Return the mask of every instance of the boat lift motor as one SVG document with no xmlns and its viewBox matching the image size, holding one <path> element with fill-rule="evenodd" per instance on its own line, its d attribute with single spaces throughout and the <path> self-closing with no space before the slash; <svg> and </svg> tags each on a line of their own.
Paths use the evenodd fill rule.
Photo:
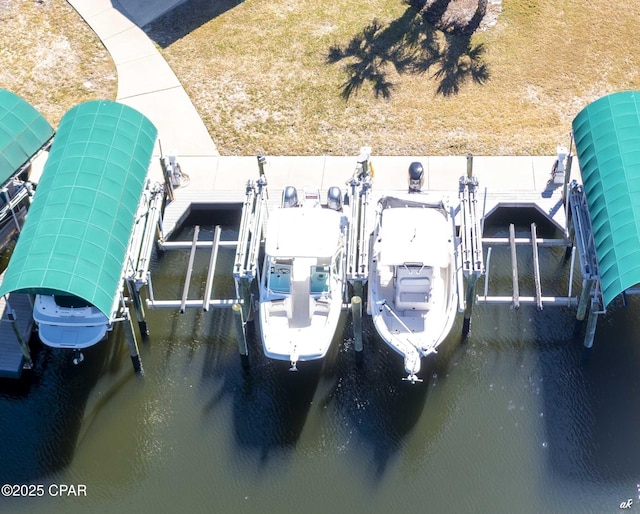
<svg viewBox="0 0 640 514">
<path fill-rule="evenodd" d="M 421 192 L 421 189 L 424 182 L 424 171 L 422 163 L 418 162 L 412 162 L 409 167 L 409 192 Z"/>
<path fill-rule="evenodd" d="M 327 207 L 334 210 L 338 211 L 342 211 L 342 193 L 339 187 L 333 186 L 328 189 L 327 195 Z"/>
<path fill-rule="evenodd" d="M 180 166 L 177 160 L 177 153 L 173 150 L 168 153 L 168 168 L 169 174 L 171 181 L 172 187 L 180 187 L 182 174 Z"/>
<path fill-rule="evenodd" d="M 553 184 L 563 184 L 565 177 L 565 160 L 569 152 L 566 147 L 562 146 L 558 146 L 556 150 L 557 154 L 557 158 L 554 164 L 553 177 Z"/>
<path fill-rule="evenodd" d="M 284 208 L 298 207 L 298 200 L 297 189 L 293 186 L 287 186 L 284 190 L 282 195 L 282 199 L 281 206 Z"/>
</svg>

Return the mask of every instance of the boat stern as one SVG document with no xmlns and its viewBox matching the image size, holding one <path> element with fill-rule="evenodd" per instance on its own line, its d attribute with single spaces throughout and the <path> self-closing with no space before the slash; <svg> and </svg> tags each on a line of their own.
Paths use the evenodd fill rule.
<svg viewBox="0 0 640 514">
<path fill-rule="evenodd" d="M 83 349 L 94 345 L 106 337 L 107 333 L 112 327 L 110 322 L 104 314 L 95 307 L 90 305 L 66 306 L 57 302 L 55 296 L 45 295 L 36 295 L 34 304 L 33 315 L 34 320 L 37 325 L 39 337 L 45 345 L 56 348 Z"/>
</svg>

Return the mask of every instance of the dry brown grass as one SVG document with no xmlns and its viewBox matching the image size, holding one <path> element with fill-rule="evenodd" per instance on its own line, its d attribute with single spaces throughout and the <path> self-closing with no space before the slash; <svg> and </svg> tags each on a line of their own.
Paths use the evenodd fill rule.
<svg viewBox="0 0 640 514">
<path fill-rule="evenodd" d="M 71 6 L 64 0 L 0 0 L 0 86 L 23 97 L 38 109 L 53 126 L 57 126 L 62 115 L 71 107 L 84 101 L 100 98 L 115 99 L 117 88 L 117 78 L 114 64 L 98 38 Z"/>
<path fill-rule="evenodd" d="M 415 11 L 400 0 L 337 0 L 328 3 L 315 0 L 248 0 L 242 3 L 221 0 L 220 14 L 214 17 L 196 0 L 191 0 L 171 22 L 161 20 L 148 31 L 160 39 L 177 20 L 202 13 L 211 18 L 162 50 L 196 105 L 222 154 L 235 155 L 263 152 L 270 154 L 353 154 L 363 144 L 370 144 L 376 154 L 484 154 L 489 155 L 552 154 L 559 143 L 567 144 L 571 120 L 588 102 L 613 91 L 640 88 L 640 51 L 637 35 L 640 31 L 640 2 L 629 0 L 586 2 L 582 0 L 505 0 L 496 26 L 465 41 L 456 40 L 417 20 Z M 442 95 L 442 77 L 472 64 L 468 52 L 455 55 L 468 42 L 468 49 L 479 48 L 475 65 L 485 66 L 486 80 L 460 79 L 458 92 Z M 376 79 L 366 81 L 345 101 L 343 85 L 353 77 L 346 67 L 351 63 Z M 427 41 L 441 55 L 429 66 L 419 45 Z M 371 41 L 348 48 L 368 26 L 371 30 Z M 328 62 L 332 47 L 352 56 Z M 403 39 L 408 31 L 416 41 Z M 378 97 L 371 85 L 377 80 Z"/>
<path fill-rule="evenodd" d="M 497 25 L 466 40 L 446 35 L 423 22 L 403 0 L 336 0 L 327 3 L 314 0 L 190 0 L 171 17 L 157 22 L 147 31 L 159 41 L 171 43 L 160 49 L 172 66 L 200 112 L 221 153 L 228 155 L 263 153 L 275 155 L 353 154 L 362 144 L 370 144 L 377 155 L 438 155 L 471 153 L 490 155 L 551 154 L 558 143 L 566 143 L 571 121 L 581 108 L 604 94 L 627 89 L 640 89 L 640 1 L 586 2 L 582 0 L 505 0 Z M 116 98 L 116 70 L 98 39 L 64 0 L 0 0 L 0 84 L 30 100 L 55 126 L 69 107 L 91 98 Z M 350 83 L 354 91 L 345 99 L 345 85 Z M 369 39 L 356 44 L 367 28 Z"/>
</svg>

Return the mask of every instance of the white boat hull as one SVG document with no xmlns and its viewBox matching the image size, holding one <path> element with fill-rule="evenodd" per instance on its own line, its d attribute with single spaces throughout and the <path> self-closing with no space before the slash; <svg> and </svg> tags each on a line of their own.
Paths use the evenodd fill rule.
<svg viewBox="0 0 640 514">
<path fill-rule="evenodd" d="M 387 345 L 403 357 L 408 380 L 416 382 L 422 358 L 434 353 L 450 332 L 457 312 L 456 268 L 454 254 L 455 237 L 451 223 L 443 212 L 417 207 L 401 209 L 400 217 L 388 216 L 386 232 L 382 230 L 381 223 L 382 212 L 378 212 L 378 221 L 373 237 L 368 286 L 369 309 L 377 332 Z M 408 262 L 400 262 L 403 257 Z M 392 220 L 397 224 L 390 226 Z"/>
<path fill-rule="evenodd" d="M 345 279 L 344 272 L 346 221 L 342 214 L 334 210 L 317 207 L 293 207 L 277 209 L 270 214 L 265 247 L 265 257 L 260 288 L 259 316 L 262 342 L 265 355 L 273 359 L 290 361 L 294 370 L 298 361 L 308 361 L 324 358 L 330 348 L 341 314 Z"/>
<path fill-rule="evenodd" d="M 337 327 L 341 311 L 341 300 L 332 303 L 318 302 L 313 299 L 308 299 L 310 315 L 308 322 L 304 322 L 302 327 L 291 315 L 291 306 L 288 298 L 284 303 L 267 301 L 260 303 L 260 319 L 263 348 L 266 356 L 273 359 L 294 362 L 321 359 L 325 357 L 329 349 Z"/>
<path fill-rule="evenodd" d="M 53 348 L 84 349 L 94 345 L 104 339 L 112 326 L 107 318 L 96 308 L 92 306 L 82 307 L 63 307 L 57 304 L 53 296 L 43 295 L 36 295 L 33 313 L 34 320 L 38 327 L 39 337 L 44 344 Z"/>
</svg>

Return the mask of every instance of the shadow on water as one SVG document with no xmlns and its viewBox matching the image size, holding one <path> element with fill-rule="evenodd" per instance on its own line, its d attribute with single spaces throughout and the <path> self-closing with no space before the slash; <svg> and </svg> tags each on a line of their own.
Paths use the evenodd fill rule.
<svg viewBox="0 0 640 514">
<path fill-rule="evenodd" d="M 220 402 L 230 400 L 232 408 L 233 432 L 237 449 L 258 463 L 259 468 L 266 466 L 272 457 L 289 456 L 294 449 L 302 431 L 324 366 L 324 361 L 298 362 L 298 372 L 291 372 L 289 362 L 271 360 L 264 356 L 259 335 L 255 327 L 257 321 L 247 324 L 247 341 L 249 346 L 250 364 L 249 369 L 241 369 L 236 341 L 231 335 L 225 345 L 230 351 L 221 355 L 220 346 L 208 345 L 203 378 L 206 387 L 217 388 L 216 392 L 204 405 L 204 415 L 212 416 Z M 219 312 L 217 323 L 229 327 L 228 331 L 233 333 L 233 324 L 230 311 Z M 229 361 L 229 357 L 236 360 L 236 365 Z"/>
<path fill-rule="evenodd" d="M 480 43 L 473 43 L 471 39 L 485 13 L 481 6 L 484 2 L 478 2 L 478 9 L 468 24 L 457 30 L 437 24 L 445 12 L 437 13 L 440 2 L 435 2 L 431 8 L 424 10 L 410 5 L 401 17 L 385 25 L 376 18 L 346 44 L 331 46 L 326 57 L 327 64 L 343 63 L 343 69 L 348 77 L 342 88 L 342 97 L 346 100 L 358 92 L 366 82 L 370 85 L 376 98 L 390 98 L 395 87 L 389 76 L 390 66 L 399 74 L 427 75 L 438 83 L 436 93 L 446 97 L 458 94 L 462 85 L 470 80 L 478 84 L 485 84 L 490 78 L 488 65 L 484 61 L 485 47 Z"/>
<path fill-rule="evenodd" d="M 636 484 L 640 475 L 640 411 L 637 400 L 640 389 L 640 350 L 636 336 L 639 327 L 638 314 L 640 302 L 634 298 L 626 309 L 614 306 L 606 316 L 600 316 L 593 347 L 589 350 L 583 347 L 584 330 L 577 330 L 573 342 L 569 337 L 560 344 L 545 340 L 540 346 L 540 380 L 544 383 L 545 417 L 549 448 L 549 461 L 551 469 L 561 478 L 599 483 Z"/>
<path fill-rule="evenodd" d="M 49 476 L 69 465 L 73 458 L 89 396 L 100 377 L 119 369 L 121 362 L 120 345 L 113 345 L 113 337 L 84 351 L 85 361 L 77 366 L 72 363 L 71 351 L 45 348 L 34 333 L 31 342 L 34 360 L 33 369 L 25 373 L 20 380 L 0 380 L 0 457 L 0 481 L 8 483 L 25 483 Z"/>
<path fill-rule="evenodd" d="M 202 415 L 204 419 L 219 415 L 227 405 L 231 410 L 232 432 L 237 450 L 251 461 L 255 458 L 259 468 L 266 466 L 272 457 L 288 456 L 295 447 L 302 431 L 323 369 L 324 361 L 300 362 L 297 373 L 289 371 L 290 363 L 265 358 L 257 328 L 257 320 L 246 325 L 250 362 L 250 368 L 242 369 L 232 311 L 228 309 L 221 309 L 206 314 L 198 310 L 190 311 L 183 315 L 172 313 L 164 317 L 157 329 L 168 335 L 163 342 L 161 366 L 169 366 L 177 346 L 188 346 L 189 362 L 196 351 L 204 349 L 203 365 L 200 386 L 203 396 Z M 182 291 L 189 251 L 180 252 L 176 251 L 161 257 L 163 270 L 161 295 L 179 297 Z M 221 213 L 204 212 L 189 218 L 188 223 L 201 223 L 199 240 L 212 240 L 214 229 L 208 224 L 215 218 L 223 227 L 222 240 L 234 240 L 238 232 L 232 227 L 237 226 L 238 211 L 228 211 Z M 217 262 L 212 298 L 235 298 L 234 282 L 229 272 L 233 266 L 235 248 L 221 248 Z M 204 250 L 196 259 L 189 298 L 201 298 L 209 254 Z M 188 225 L 175 237 L 181 240 L 192 240 L 194 226 Z M 191 333 L 185 335 L 184 326 L 191 326 Z"/>
<path fill-rule="evenodd" d="M 370 466 L 372 479 L 375 484 L 381 479 L 421 417 L 433 375 L 443 375 L 452 351 L 443 350 L 433 359 L 424 359 L 422 374 L 426 382 L 413 385 L 401 379 L 406 376 L 401 358 L 386 346 L 377 336 L 369 317 L 364 318 L 365 357 L 361 368 L 356 367 L 351 328 L 345 313 L 328 356 L 320 361 L 298 363 L 298 373 L 289 372 L 290 363 L 271 360 L 264 356 L 256 321 L 247 325 L 250 365 L 247 371 L 241 367 L 232 313 L 227 308 L 203 315 L 201 325 L 186 339 L 179 329 L 175 329 L 176 340 L 163 342 L 167 364 L 173 352 L 171 345 L 188 345 L 187 339 L 208 340 L 207 344 L 199 344 L 203 364 L 199 388 L 202 396 L 201 414 L 205 424 L 228 411 L 232 424 L 231 432 L 235 448 L 234 457 L 248 463 L 248 470 L 259 471 L 270 465 L 294 457 L 303 432 L 321 430 L 325 422 L 333 425 L 325 441 L 331 440 L 343 448 L 342 434 L 348 441 L 345 447 L 360 459 L 364 454 Z M 173 269 L 184 271 L 184 256 L 168 255 L 163 258 L 163 278 L 165 289 L 174 288 L 174 293 L 183 287 L 173 279 Z M 216 280 L 214 297 L 229 297 L 233 295 L 233 280 L 221 273 L 220 281 Z M 181 321 L 165 316 L 157 330 L 165 331 L 165 324 L 190 323 L 190 319 L 201 314 L 189 312 L 189 318 Z M 222 269 L 229 269 L 234 255 L 220 254 L 218 264 Z M 444 345 L 456 349 L 459 336 L 450 338 Z M 193 233 L 191 227 L 178 235 L 182 239 L 189 239 Z M 311 412 L 320 422 L 306 428 Z M 194 283 L 201 283 L 204 273 L 193 276 Z M 461 324 L 457 322 L 451 334 L 459 334 Z M 201 227 L 201 231 L 212 232 L 209 227 Z"/>
<path fill-rule="evenodd" d="M 583 347 L 586 321 L 576 322 L 576 307 L 567 308 L 547 306 L 541 312 L 532 306 L 522 306 L 519 311 L 507 310 L 507 306 L 492 306 L 497 324 L 516 323 L 527 328 L 535 340 L 526 342 L 526 347 L 535 351 L 536 364 L 529 377 L 528 388 L 541 396 L 541 412 L 544 441 L 545 462 L 554 477 L 576 485 L 595 484 L 614 485 L 630 483 L 633 493 L 640 474 L 640 411 L 637 400 L 640 389 L 640 349 L 636 335 L 640 326 L 640 299 L 631 296 L 625 309 L 620 299 L 613 300 L 606 315 L 599 317 L 595 340 L 590 350 Z M 547 249 L 550 254 L 543 256 L 541 248 L 541 262 L 545 262 L 543 269 L 543 296 L 566 295 L 570 267 L 562 248 Z M 508 256 L 499 261 L 494 251 L 491 288 L 499 288 L 497 294 L 511 294 L 511 266 Z M 531 248 L 518 249 L 521 294 L 532 294 Z M 580 294 L 580 269 L 576 262 L 573 296 Z M 518 220 L 522 225 L 516 228 L 516 236 L 528 236 L 528 221 Z M 512 220 L 510 210 L 500 212 L 497 220 L 504 226 Z M 558 237 L 552 233 L 541 233 L 539 237 Z M 505 236 L 505 232 L 484 235 Z"/>
<path fill-rule="evenodd" d="M 245 0 L 217 0 L 213 3 L 209 0 L 187 0 L 156 19 L 145 25 L 144 29 L 147 35 L 161 47 L 166 48 L 206 23 L 241 4 Z"/>
<path fill-rule="evenodd" d="M 406 440 L 421 419 L 433 377 L 444 375 L 456 338 L 451 336 L 444 342 L 440 353 L 432 358 L 423 359 L 420 375 L 425 381 L 413 384 L 402 380 L 406 375 L 402 358 L 387 346 L 376 333 L 372 320 L 368 316 L 363 318 L 363 334 L 364 352 L 362 364 L 356 366 L 352 340 L 348 339 L 342 344 L 335 366 L 336 385 L 321 400 L 323 407 L 331 410 L 333 416 L 344 424 L 343 430 L 349 440 L 349 448 L 360 458 L 364 454 L 374 486 L 380 482 L 402 448 Z M 351 334 L 353 328 L 349 325 L 344 334 Z M 436 434 L 424 434 L 426 441 Z"/>
</svg>

